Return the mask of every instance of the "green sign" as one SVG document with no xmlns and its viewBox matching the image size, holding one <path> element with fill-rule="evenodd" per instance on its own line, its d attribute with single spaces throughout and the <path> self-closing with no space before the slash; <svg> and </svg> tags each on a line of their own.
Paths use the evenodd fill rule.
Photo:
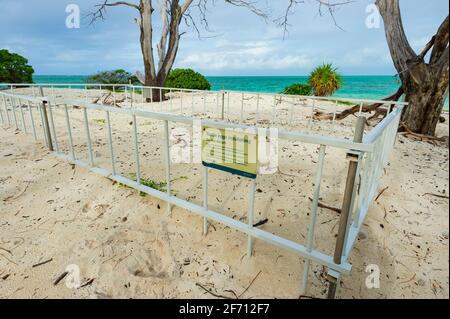
<svg viewBox="0 0 450 319">
<path fill-rule="evenodd" d="M 258 148 L 258 136 L 253 132 L 247 132 L 241 129 L 221 129 L 203 126 L 202 129 L 202 162 L 205 166 L 224 171 L 234 174 L 250 178 L 256 178 L 257 174 Z"/>
</svg>

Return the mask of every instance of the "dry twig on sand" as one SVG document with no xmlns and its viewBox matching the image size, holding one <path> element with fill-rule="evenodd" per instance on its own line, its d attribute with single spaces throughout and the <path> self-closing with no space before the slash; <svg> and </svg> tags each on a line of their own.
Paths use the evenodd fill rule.
<svg viewBox="0 0 450 319">
<path fill-rule="evenodd" d="M 57 278 L 53 283 L 54 286 L 58 285 L 58 283 L 62 280 L 68 275 L 68 271 L 63 272 L 58 278 L 57 276 Z"/>
<path fill-rule="evenodd" d="M 123 103 L 126 99 L 126 97 L 118 98 L 116 98 L 112 97 L 112 93 L 110 92 L 109 92 L 97 98 L 92 101 L 93 104 L 96 104 L 100 102 L 105 105 L 113 105 L 119 107 L 121 107 L 120 103 Z"/>
<path fill-rule="evenodd" d="M 377 201 L 382 194 L 390 187 L 388 186 L 386 187 L 380 191 L 378 195 L 376 196 L 375 201 Z"/>
<path fill-rule="evenodd" d="M 318 207 L 330 210 L 340 214 L 341 213 L 341 209 L 335 207 L 329 206 L 323 203 L 322 204 L 319 200 L 318 205 Z M 308 199 L 311 201 L 313 201 L 313 199 L 311 198 Z"/>
<path fill-rule="evenodd" d="M 240 295 L 238 295 L 232 290 L 225 290 L 225 292 L 229 292 L 233 294 L 235 298 L 235 299 L 239 299 L 245 294 L 255 281 L 261 273 L 263 271 L 259 271 L 255 277 L 254 277 L 250 283 Z M 233 298 L 216 293 L 213 292 L 209 289 L 205 287 L 199 283 L 196 283 L 196 286 L 200 287 L 202 289 L 206 292 L 217 298 L 228 299 L 233 299 Z"/>
<path fill-rule="evenodd" d="M 261 273 L 262 271 L 260 270 L 250 283 L 247 287 L 238 297 L 238 299 L 245 294 L 257 278 Z"/>
<path fill-rule="evenodd" d="M 54 258 L 50 258 L 50 259 L 44 261 L 36 264 L 32 265 L 32 268 L 38 267 L 48 263 L 54 260 L 52 259 Z"/>
<path fill-rule="evenodd" d="M 410 136 L 421 141 L 427 142 L 432 144 L 434 145 L 438 145 L 438 143 L 445 144 L 448 146 L 449 137 L 447 136 L 438 137 L 434 136 L 425 135 L 412 132 L 406 124 L 402 122 L 400 125 L 400 129 L 404 129 L 404 132 L 398 133 L 405 136 Z"/>
<path fill-rule="evenodd" d="M 18 194 L 13 196 L 9 196 L 2 200 L 5 202 L 12 200 L 14 200 L 18 198 L 25 193 L 31 182 L 29 181 L 27 181 L 25 186 Z"/>
<path fill-rule="evenodd" d="M 0 250 L 2 250 L 8 253 L 12 256 L 13 255 L 11 251 L 5 248 L 1 247 L 0 246 Z"/>
<path fill-rule="evenodd" d="M 202 289 L 213 296 L 217 298 L 228 299 L 233 299 L 229 297 L 223 295 L 217 294 L 206 288 L 202 285 L 200 283 L 196 283 L 196 286 L 200 287 Z"/>
<path fill-rule="evenodd" d="M 423 196 L 427 195 L 436 197 L 444 199 L 449 199 L 449 196 L 445 195 L 442 195 L 430 193 L 426 193 L 424 194 L 423 195 Z"/>
<path fill-rule="evenodd" d="M 0 256 L 4 258 L 9 262 L 17 266 L 18 264 L 13 261 L 7 257 L 2 254 L 0 254 Z"/>
<path fill-rule="evenodd" d="M 267 223 L 268 221 L 268 219 L 266 218 L 254 224 L 253 227 L 258 227 L 263 225 Z"/>
</svg>

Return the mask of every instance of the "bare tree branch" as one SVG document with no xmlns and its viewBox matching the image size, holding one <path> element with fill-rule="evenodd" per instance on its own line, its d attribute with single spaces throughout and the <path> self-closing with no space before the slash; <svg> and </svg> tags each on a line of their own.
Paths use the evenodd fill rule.
<svg viewBox="0 0 450 319">
<path fill-rule="evenodd" d="M 440 26 L 435 36 L 435 40 L 433 49 L 431 55 L 430 60 L 430 64 L 433 64 L 437 62 L 440 58 L 449 44 L 449 16 L 447 16 L 447 17 Z"/>
<path fill-rule="evenodd" d="M 261 9 L 256 6 L 257 1 L 237 0 L 225 0 L 225 2 L 231 4 L 235 6 L 248 8 L 249 10 L 258 16 L 266 20 L 268 17 L 268 13 Z"/>
<path fill-rule="evenodd" d="M 104 19 L 107 7 L 123 6 L 127 6 L 138 10 L 139 16 L 135 20 L 140 30 L 140 41 L 143 58 L 145 74 L 143 81 L 146 86 L 163 86 L 168 75 L 173 66 L 178 51 L 180 38 L 184 32 L 180 32 L 180 25 L 183 20 L 188 26 L 192 26 L 200 36 L 200 31 L 190 9 L 194 6 L 199 9 L 201 24 L 208 30 L 207 9 L 207 4 L 216 0 L 158 0 L 161 17 L 161 32 L 159 40 L 156 46 L 158 54 L 158 68 L 155 67 L 156 62 L 154 56 L 153 40 L 154 38 L 153 33 L 154 21 L 153 15 L 154 9 L 153 4 L 157 1 L 147 0 L 138 0 L 139 5 L 134 3 L 122 1 L 111 2 L 108 0 L 98 0 L 102 3 L 95 6 L 95 10 L 89 14 L 91 24 L 100 19 Z M 224 0 L 225 2 L 236 6 L 248 8 L 252 12 L 261 17 L 267 18 L 267 14 L 256 6 L 257 1 L 247 0 Z M 155 98 L 164 98 L 161 96 L 157 97 L 153 96 L 155 102 Z"/>
<path fill-rule="evenodd" d="M 342 6 L 355 2 L 352 0 L 345 1 L 323 0 L 315 0 L 319 6 L 318 11 L 320 15 L 324 15 L 322 11 L 325 6 L 332 19 L 336 27 L 343 30 L 339 25 L 336 20 L 335 15 L 336 10 Z M 289 21 L 289 16 L 292 14 L 295 7 L 300 4 L 304 4 L 306 2 L 303 0 L 290 0 L 283 16 L 275 20 L 278 25 L 283 28 L 284 38 L 288 32 L 288 27 L 290 26 Z"/>
<path fill-rule="evenodd" d="M 181 15 L 183 15 L 187 10 L 191 4 L 192 4 L 193 0 L 185 0 L 185 1 L 181 7 L 180 12 Z"/>
<path fill-rule="evenodd" d="M 170 0 L 162 0 L 161 7 L 161 16 L 162 24 L 161 37 L 159 42 L 157 46 L 159 58 L 159 63 L 158 67 L 160 71 L 162 65 L 162 61 L 164 60 L 166 52 L 166 45 L 167 39 L 169 32 L 169 13 L 167 8 L 169 3 L 167 2 Z"/>
<path fill-rule="evenodd" d="M 140 10 L 140 6 L 133 3 L 125 2 L 126 1 L 121 1 L 110 3 L 109 0 L 105 0 L 103 4 L 95 5 L 96 8 L 99 8 L 86 16 L 90 18 L 90 25 L 92 24 L 99 19 L 104 20 L 105 12 L 106 14 L 106 8 L 108 7 L 121 6 L 127 6 L 135 9 Z"/>
<path fill-rule="evenodd" d="M 426 45 L 422 51 L 418 56 L 418 60 L 419 62 L 423 62 L 426 55 L 434 45 L 435 43 L 436 36 L 433 36 L 432 38 Z"/>
</svg>

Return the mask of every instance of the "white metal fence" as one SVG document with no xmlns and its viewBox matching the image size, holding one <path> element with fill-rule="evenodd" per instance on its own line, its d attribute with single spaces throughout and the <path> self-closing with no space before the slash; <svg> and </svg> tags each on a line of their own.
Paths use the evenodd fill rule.
<svg viewBox="0 0 450 319">
<path fill-rule="evenodd" d="M 348 259 L 378 188 L 378 184 L 384 168 L 393 147 L 404 103 L 377 101 L 386 105 L 388 114 L 378 125 L 365 135 L 362 142 L 354 142 L 344 138 L 284 129 L 279 130 L 279 138 L 319 146 L 319 152 L 316 167 L 309 226 L 306 242 L 302 244 L 254 227 L 253 211 L 256 186 L 256 180 L 252 181 L 249 191 L 246 223 L 224 215 L 211 209 L 208 204 L 208 168 L 203 168 L 203 206 L 175 196 L 171 188 L 171 170 L 169 136 L 169 123 L 192 126 L 197 117 L 158 111 L 150 111 L 143 105 L 156 104 L 144 100 L 141 107 L 134 102 L 133 107 L 119 107 L 94 103 L 86 98 L 79 99 L 59 95 L 55 90 L 53 95 L 50 88 L 46 96 L 20 94 L 18 89 L 0 91 L 0 118 L 3 127 L 13 127 L 26 133 L 32 134 L 36 141 L 41 140 L 55 151 L 56 156 L 101 175 L 167 202 L 169 210 L 172 205 L 183 208 L 204 218 L 204 230 L 206 234 L 207 220 L 216 221 L 248 235 L 248 252 L 251 256 L 253 239 L 258 239 L 291 252 L 305 259 L 305 263 L 302 289 L 306 290 L 310 265 L 311 261 L 329 268 L 329 275 L 339 281 L 341 274 L 350 274 L 351 268 Z M 345 222 L 348 226 L 339 230 L 345 239 L 343 243 L 342 258 L 337 261 L 333 257 L 315 249 L 314 242 L 323 170 L 326 154 L 326 150 L 330 147 L 341 149 L 353 156 L 351 160 L 356 163 L 356 177 L 350 188 L 346 189 L 350 194 L 349 218 Z M 163 147 L 166 188 L 166 192 L 143 185 L 141 181 L 141 171 L 140 156 L 138 144 L 139 138 L 137 118 L 144 118 L 163 122 Z M 111 116 L 128 116 L 132 122 L 133 148 L 135 179 L 121 175 L 116 169 L 115 149 L 113 145 Z M 111 170 L 99 166 L 94 157 L 89 118 L 92 111 L 99 111 L 105 114 Z M 68 109 L 75 106 L 82 114 L 88 161 L 83 161 L 76 153 L 73 140 L 71 120 Z M 231 123 L 220 115 L 219 119 L 202 119 L 202 125 L 219 128 L 241 128 L 256 131 L 256 125 L 245 125 L 241 123 Z M 64 152 L 58 143 L 62 132 L 58 131 L 54 114 L 56 110 L 63 111 L 69 144 L 69 152 Z M 223 115 L 224 103 L 220 103 L 221 95 L 216 92 L 194 91 L 200 95 L 216 95 L 219 113 Z M 165 88 L 156 88 L 160 90 L 166 90 L 170 101 L 161 101 L 169 107 L 175 91 Z M 205 97 L 202 101 L 206 104 L 203 115 L 212 111 Z M 361 104 L 375 101 L 353 100 L 342 100 Z M 120 86 L 128 89 L 122 94 L 133 94 L 131 86 Z M 241 97 L 260 95 L 253 93 L 240 93 Z M 32 85 L 28 89 L 36 91 L 40 88 Z M 239 113 L 235 122 L 244 118 Z M 281 95 L 271 95 L 274 101 Z"/>
</svg>

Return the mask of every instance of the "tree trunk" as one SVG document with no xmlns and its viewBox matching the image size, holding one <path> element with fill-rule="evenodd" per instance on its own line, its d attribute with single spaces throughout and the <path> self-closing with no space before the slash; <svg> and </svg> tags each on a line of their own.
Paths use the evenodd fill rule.
<svg viewBox="0 0 450 319">
<path fill-rule="evenodd" d="M 141 15 L 140 29 L 141 35 L 140 39 L 143 56 L 145 72 L 145 86 L 158 87 L 150 90 L 144 90 L 145 94 L 145 99 L 149 102 L 159 102 L 164 100 L 164 90 L 160 90 L 159 87 L 164 87 L 166 79 L 174 63 L 178 50 L 179 42 L 180 38 L 179 27 L 182 17 L 192 2 L 192 0 L 186 0 L 181 8 L 178 0 L 174 0 L 170 1 L 170 16 L 167 15 L 167 2 L 162 7 L 162 31 L 161 38 L 157 46 L 159 58 L 158 69 L 157 73 L 153 56 L 152 35 L 152 15 L 153 9 L 151 4 L 151 0 L 141 0 L 141 7 L 140 11 Z"/>
<path fill-rule="evenodd" d="M 448 16 L 441 25 L 436 34 L 427 45 L 421 54 L 417 55 L 411 47 L 405 34 L 401 17 L 399 0 L 377 0 L 376 4 L 384 21 L 386 38 L 394 65 L 402 82 L 402 87 L 405 94 L 405 101 L 409 103 L 402 116 L 402 123 L 413 132 L 426 135 L 434 135 L 448 93 L 449 77 L 448 47 L 449 35 L 449 20 Z M 433 49 L 430 56 L 430 60 L 427 64 L 424 59 L 431 47 Z"/>
<path fill-rule="evenodd" d="M 442 79 L 442 78 L 434 80 L 423 80 L 419 83 L 415 83 L 411 78 L 403 84 L 404 91 L 406 92 L 405 96 L 405 100 L 409 102 L 409 106 L 405 110 L 402 116 L 402 123 L 415 133 L 434 136 L 439 119 L 443 109 L 448 91 L 448 80 Z"/>
</svg>

